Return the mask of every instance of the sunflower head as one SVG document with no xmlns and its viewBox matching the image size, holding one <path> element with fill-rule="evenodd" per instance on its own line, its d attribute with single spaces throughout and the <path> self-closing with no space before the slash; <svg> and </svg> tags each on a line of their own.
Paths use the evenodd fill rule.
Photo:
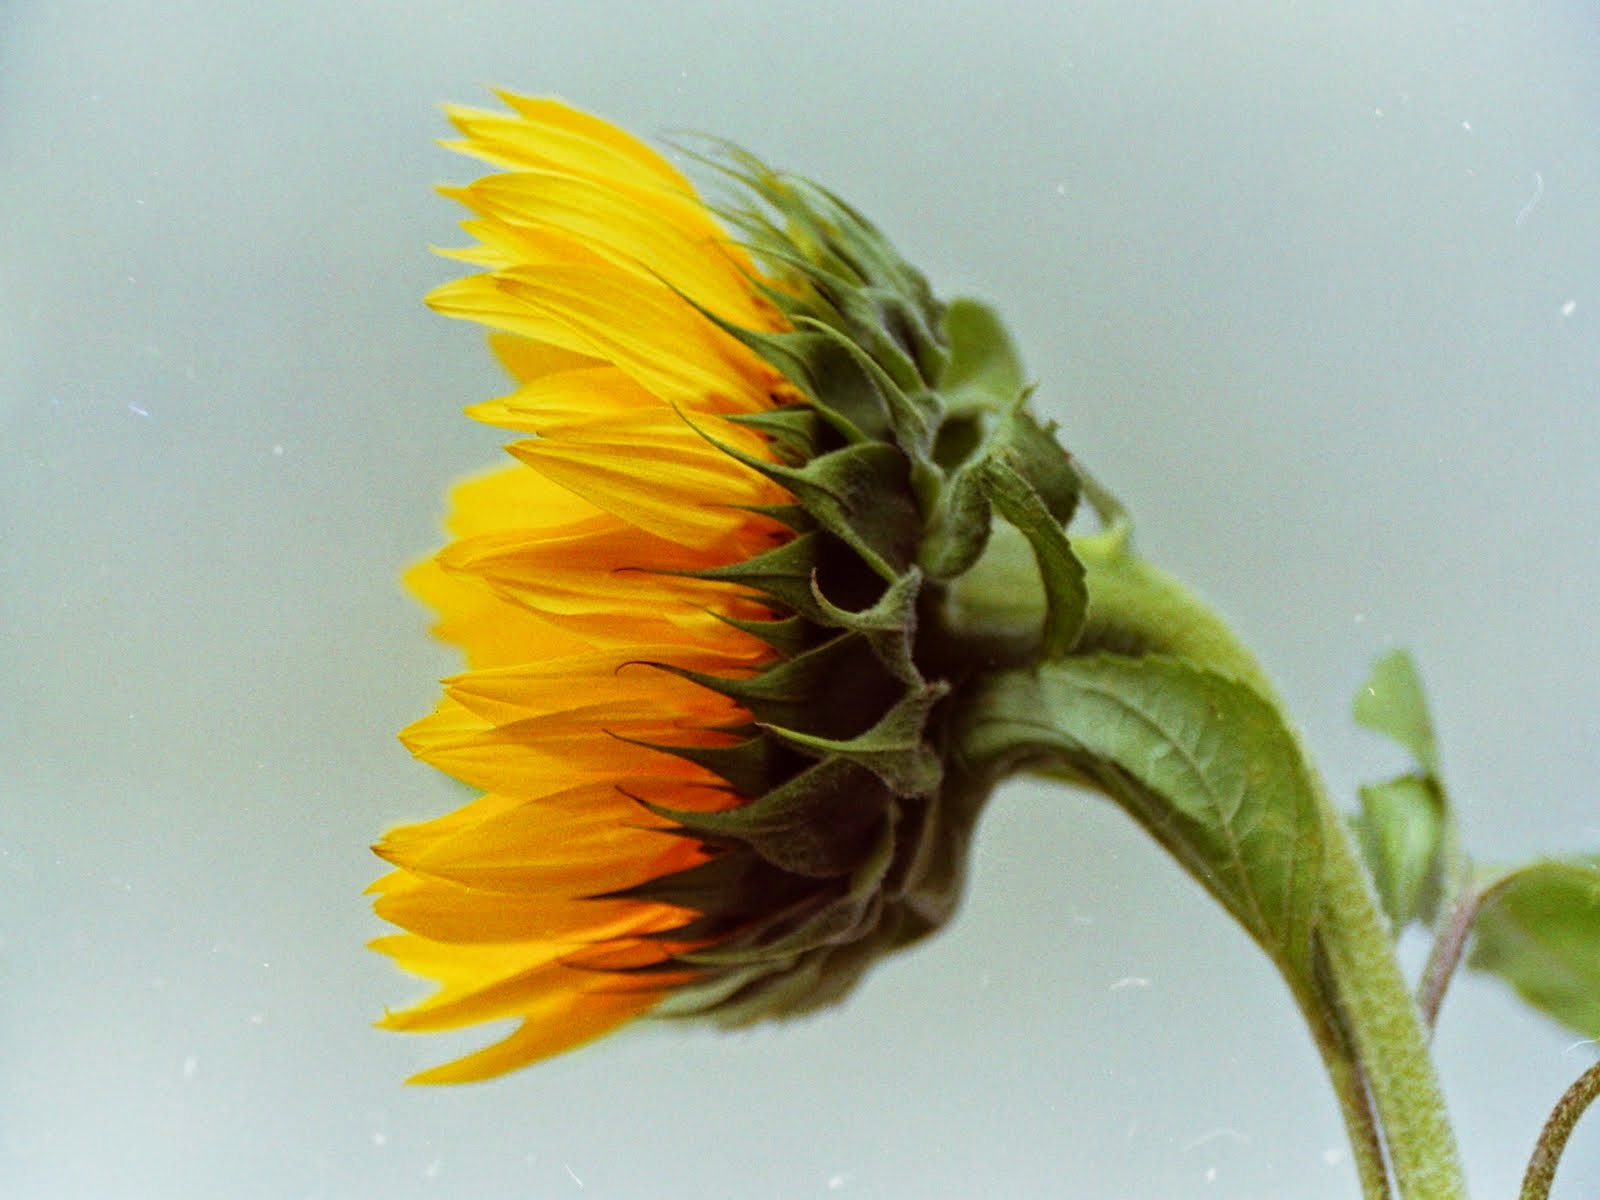
<svg viewBox="0 0 1600 1200">
<path fill-rule="evenodd" d="M 503 1018 L 518 1022 L 502 1042 L 418 1078 L 437 1081 L 483 1078 L 578 1044 L 643 1014 L 708 1016 L 729 1025 L 810 1010 L 840 997 L 878 956 L 934 931 L 954 910 L 969 838 L 988 784 L 954 762 L 944 726 L 950 696 L 986 664 L 1048 653 L 1071 641 L 1082 613 L 1059 569 L 1078 481 L 1065 457 L 1025 412 L 1022 374 L 999 322 L 973 301 L 941 302 L 866 219 L 833 194 L 726 146 L 709 156 L 739 200 L 713 209 L 666 160 L 614 127 L 556 102 L 504 95 L 509 111 L 450 110 L 466 151 L 502 170 L 450 193 L 467 208 L 472 247 L 452 253 L 482 269 L 429 297 L 439 311 L 484 322 L 514 387 L 469 414 L 528 436 L 507 445 L 516 463 L 456 487 L 446 548 L 407 577 L 467 659 L 435 711 L 402 734 L 412 752 L 484 793 L 448 816 L 392 831 L 376 848 L 396 868 L 375 885 L 379 913 L 404 929 L 376 946 L 440 986 L 430 998 L 383 1018 L 388 1028 L 429 1031 Z M 997 512 L 1002 536 L 1029 547 L 1040 605 L 980 604 Z"/>
</svg>

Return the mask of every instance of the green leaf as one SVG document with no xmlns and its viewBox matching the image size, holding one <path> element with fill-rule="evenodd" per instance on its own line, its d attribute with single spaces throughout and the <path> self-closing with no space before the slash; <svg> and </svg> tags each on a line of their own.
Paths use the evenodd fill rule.
<svg viewBox="0 0 1600 1200">
<path fill-rule="evenodd" d="M 1353 707 L 1355 719 L 1364 726 L 1392 739 L 1411 752 L 1418 763 L 1429 776 L 1439 776 L 1439 764 L 1434 732 L 1420 680 L 1410 655 L 1405 650 L 1395 650 L 1375 663 L 1370 677 L 1356 696 Z"/>
<path fill-rule="evenodd" d="M 992 308 L 974 299 L 959 296 L 948 303 L 944 315 L 944 327 L 949 346 L 949 356 L 936 384 L 951 411 L 959 414 L 970 409 L 999 409 L 1013 402 L 1021 393 L 1025 383 L 1023 368 L 1018 354 L 1004 325 Z"/>
<path fill-rule="evenodd" d="M 1600 855 L 1566 860 L 1545 860 L 1514 870 L 1489 887 L 1475 926 L 1476 935 L 1470 966 L 1499 975 L 1511 983 L 1526 1002 L 1589 1038 L 1600 1038 Z"/>
<path fill-rule="evenodd" d="M 1122 805 L 1207 888 L 1282 967 L 1304 979 L 1310 970 L 1311 936 L 1319 901 L 1323 856 L 1321 823 L 1312 783 L 1296 742 L 1271 704 L 1242 683 L 1177 659 L 1100 655 L 1047 663 L 1037 669 L 1037 687 L 986 696 L 980 724 L 1010 720 L 1014 727 L 1000 737 L 1025 750 L 1030 740 L 1062 752 L 1066 763 Z M 990 753 L 996 749 L 994 729 L 984 730 Z M 1026 679 L 1021 671 L 1004 678 Z"/>
<path fill-rule="evenodd" d="M 1354 824 L 1362 854 L 1371 871 L 1384 908 L 1396 931 L 1416 919 L 1432 920 L 1438 897 L 1436 867 L 1445 827 L 1444 803 L 1436 787 L 1426 778 L 1410 775 L 1361 789 L 1361 811 Z"/>
</svg>

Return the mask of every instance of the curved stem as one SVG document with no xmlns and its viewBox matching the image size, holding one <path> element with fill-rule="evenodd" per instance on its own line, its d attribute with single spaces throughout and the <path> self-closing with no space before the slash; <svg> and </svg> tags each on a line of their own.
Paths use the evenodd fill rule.
<svg viewBox="0 0 1600 1200">
<path fill-rule="evenodd" d="M 1543 1128 L 1523 1180 L 1519 1200 L 1546 1200 L 1553 1184 L 1558 1163 L 1574 1127 L 1587 1109 L 1600 1095 L 1600 1061 L 1588 1069 L 1562 1096 Z"/>
<path fill-rule="evenodd" d="M 1434 941 L 1417 989 L 1417 1003 L 1422 1021 L 1431 1035 L 1446 991 L 1460 962 L 1468 937 L 1486 895 L 1482 890 L 1468 888 L 1459 897 L 1450 910 Z"/>
<path fill-rule="evenodd" d="M 1297 995 L 1329 1068 L 1330 1079 L 1343 1105 L 1357 1156 L 1371 1159 L 1366 1125 L 1374 1113 L 1398 1195 L 1405 1200 L 1459 1200 L 1467 1194 L 1459 1156 L 1428 1047 L 1427 1033 L 1395 957 L 1387 926 L 1343 820 L 1312 771 L 1326 850 L 1318 938 L 1323 960 L 1323 995 Z M 1148 651 L 1178 654 L 1232 675 L 1283 712 L 1284 704 L 1250 651 L 1207 605 L 1178 581 L 1129 552 L 1123 539 L 1079 538 L 1073 544 L 1087 571 L 1090 636 L 1097 626 L 1136 635 Z M 1361 1169 L 1370 1195 L 1381 1195 L 1366 1178 L 1377 1175 L 1376 1165 L 1366 1160 Z M 1327 1039 L 1330 1025 L 1345 1038 L 1345 1054 Z M 1306 988 L 1290 979 L 1290 987 L 1303 994 Z"/>
<path fill-rule="evenodd" d="M 1429 1050 L 1427 1032 L 1397 961 L 1387 922 L 1340 813 L 1335 809 L 1303 750 L 1298 747 L 1310 784 L 1323 853 L 1310 961 L 1269 951 L 1304 1013 L 1342 1107 L 1365 1191 L 1374 1200 L 1393 1194 L 1403 1200 L 1464 1200 L 1466 1190 L 1459 1157 Z M 1076 653 L 1100 650 L 1122 655 L 1176 657 L 1248 687 L 1276 710 L 1283 728 L 1298 742 L 1281 700 L 1253 656 L 1215 613 L 1177 580 L 1130 553 L 1122 531 L 1073 539 L 1073 549 L 1085 570 L 1089 616 Z M 1029 752 L 1010 766 L 1036 766 L 1042 758 L 1059 758 L 1117 801 L 1226 906 L 1229 901 L 1212 886 L 1212 862 L 1187 842 L 1160 807 L 1151 811 L 1143 788 L 1129 788 L 1120 769 L 1097 775 L 1072 737 L 1055 733 L 1033 671 L 996 675 L 992 693 L 969 696 L 975 722 L 965 750 L 980 759 L 1004 753 L 1008 744 Z"/>
</svg>

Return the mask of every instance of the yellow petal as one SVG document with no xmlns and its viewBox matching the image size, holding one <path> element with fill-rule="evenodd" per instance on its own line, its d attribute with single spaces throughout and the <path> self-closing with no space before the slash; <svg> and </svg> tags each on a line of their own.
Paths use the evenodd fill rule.
<svg viewBox="0 0 1600 1200">
<path fill-rule="evenodd" d="M 771 368 L 662 285 L 620 269 L 560 265 L 528 266 L 446 283 L 429 294 L 428 302 L 440 312 L 612 363 L 667 404 L 721 412 L 751 412 L 770 407 L 779 378 Z"/>
<path fill-rule="evenodd" d="M 713 662 L 764 662 L 771 655 L 760 642 L 731 628 L 720 616 L 759 621 L 773 616 L 768 606 L 746 597 L 740 588 L 679 575 L 716 563 L 702 552 L 656 537 L 608 516 L 556 530 L 517 530 L 458 541 L 438 556 L 443 569 L 483 580 L 499 594 L 597 645 L 653 643 L 673 646 L 674 665 L 713 669 Z M 735 557 L 742 559 L 769 546 L 765 540 L 754 539 Z"/>
<path fill-rule="evenodd" d="M 467 138 L 462 149 L 488 161 L 512 167 L 547 167 L 623 185 L 657 190 L 670 194 L 693 194 L 689 181 L 647 145 L 605 121 L 551 98 L 530 98 L 503 91 L 496 94 L 515 111 L 511 114 L 457 105 L 446 105 L 446 114 Z"/>
<path fill-rule="evenodd" d="M 662 281 L 727 319 L 746 327 L 771 328 L 775 318 L 771 306 L 759 300 L 748 275 L 725 247 L 725 238 L 708 222 L 690 218 L 703 210 L 686 201 L 673 212 L 641 201 L 636 195 L 586 179 L 550 171 L 524 171 L 493 175 L 448 193 L 476 212 L 514 229 L 550 231 L 631 272 Z"/>
<path fill-rule="evenodd" d="M 662 980 L 656 989 L 631 991 L 571 990 L 551 993 L 533 1007 L 511 1035 L 477 1052 L 413 1076 L 408 1082 L 420 1084 L 466 1083 L 484 1080 L 572 1049 L 612 1031 L 653 1008 L 671 980 Z"/>
<path fill-rule="evenodd" d="M 552 480 L 638 528 L 672 541 L 709 551 L 728 540 L 746 536 L 752 528 L 778 528 L 777 523 L 744 510 L 787 503 L 791 497 L 781 487 L 709 444 L 683 421 L 651 416 L 559 430 L 563 436 L 513 442 L 506 450 Z"/>
</svg>

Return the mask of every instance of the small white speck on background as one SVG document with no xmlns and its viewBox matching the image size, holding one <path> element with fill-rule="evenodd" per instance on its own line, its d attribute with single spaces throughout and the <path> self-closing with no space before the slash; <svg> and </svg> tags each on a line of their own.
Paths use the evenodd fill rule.
<svg viewBox="0 0 1600 1200">
<path fill-rule="evenodd" d="M 1125 976 L 1110 984 L 1108 990 L 1113 991 L 1118 991 L 1130 988 L 1147 988 L 1151 986 L 1151 979 L 1145 977 Z"/>
<path fill-rule="evenodd" d="M 1344 1161 L 1345 1153 L 1340 1147 L 1327 1147 L 1320 1153 L 1321 1160 L 1326 1166 L 1333 1167 L 1340 1165 Z"/>
<path fill-rule="evenodd" d="M 564 1169 L 569 1176 L 577 1186 L 581 1189 L 586 1186 L 582 1180 L 570 1164 L 563 1164 Z"/>
<path fill-rule="evenodd" d="M 185 1080 L 190 1080 L 194 1078 L 198 1069 L 198 1059 L 193 1054 L 185 1057 L 182 1064 L 182 1075 Z"/>
<path fill-rule="evenodd" d="M 1183 1151 L 1189 1152 L 1216 1141 L 1224 1139 L 1232 1141 L 1242 1145 L 1248 1145 L 1252 1142 L 1249 1136 L 1235 1129 L 1223 1127 L 1219 1127 L 1198 1136 L 1183 1145 Z"/>
<path fill-rule="evenodd" d="M 1574 299 L 1569 299 L 1561 306 L 1560 313 L 1563 318 L 1569 318 L 1574 314 L 1577 308 L 1577 301 Z"/>
<path fill-rule="evenodd" d="M 380 1148 L 386 1146 L 388 1139 L 388 1135 L 380 1131 L 372 1133 L 372 1139 L 373 1145 Z"/>
</svg>

